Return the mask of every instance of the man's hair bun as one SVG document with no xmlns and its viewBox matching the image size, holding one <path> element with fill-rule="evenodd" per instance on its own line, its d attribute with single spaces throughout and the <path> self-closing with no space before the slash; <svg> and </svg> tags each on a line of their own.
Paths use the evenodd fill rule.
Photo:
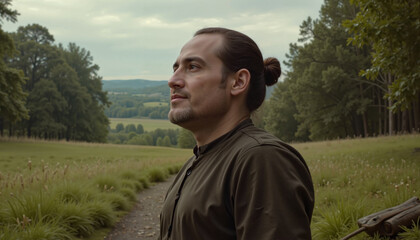
<svg viewBox="0 0 420 240">
<path fill-rule="evenodd" d="M 280 63 L 277 58 L 271 57 L 264 59 L 264 75 L 265 83 L 267 86 L 271 86 L 277 83 L 279 76 L 280 78 L 281 72 L 281 68 Z"/>
</svg>

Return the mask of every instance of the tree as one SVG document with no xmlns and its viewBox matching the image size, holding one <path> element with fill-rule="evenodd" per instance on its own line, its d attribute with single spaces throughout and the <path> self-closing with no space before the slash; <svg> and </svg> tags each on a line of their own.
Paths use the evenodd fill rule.
<svg viewBox="0 0 420 240">
<path fill-rule="evenodd" d="M 189 131 L 185 129 L 181 129 L 178 138 L 178 146 L 181 148 L 193 148 L 196 144 L 195 138 L 194 138 L 193 134 Z"/>
<path fill-rule="evenodd" d="M 63 117 L 61 114 L 67 107 L 67 102 L 58 91 L 54 82 L 48 80 L 42 79 L 35 86 L 28 98 L 28 107 L 31 113 L 31 116 L 29 120 L 31 127 L 32 135 L 42 138 L 49 139 L 53 138 L 57 139 L 63 136 L 66 128 L 64 124 Z"/>
<path fill-rule="evenodd" d="M 83 140 L 90 141 L 94 134 L 91 127 L 92 127 L 91 123 L 87 117 L 90 113 L 89 105 L 91 100 L 85 88 L 82 87 L 78 82 L 77 75 L 73 69 L 66 64 L 60 64 L 53 68 L 50 74 L 50 78 L 56 85 L 58 90 L 68 104 L 64 112 L 60 112 L 59 114 L 63 115 L 63 120 L 66 127 L 65 137 L 68 140 L 78 141 Z"/>
<path fill-rule="evenodd" d="M 78 46 L 74 43 L 70 43 L 67 49 L 64 49 L 60 44 L 59 48 L 65 61 L 76 74 L 77 77 L 75 78 L 80 86 L 82 91 L 86 93 L 89 99 L 86 103 L 89 110 L 85 115 L 84 113 L 81 121 L 90 122 L 90 125 L 88 129 L 90 129 L 89 135 L 84 135 L 81 140 L 99 142 L 105 142 L 108 130 L 109 121 L 104 112 L 105 108 L 109 106 L 110 102 L 108 100 L 106 91 L 102 91 L 102 78 L 97 73 L 99 66 L 93 63 L 93 58 L 90 54 L 90 52 Z"/>
<path fill-rule="evenodd" d="M 143 134 L 144 133 L 144 129 L 142 124 L 138 124 L 136 129 L 136 133 L 141 134 Z"/>
<path fill-rule="evenodd" d="M 134 124 L 128 124 L 125 128 L 125 132 L 128 133 L 132 132 L 136 132 L 136 128 Z"/>
<path fill-rule="evenodd" d="M 321 8 L 319 20 L 309 18 L 303 22 L 301 26 L 299 44 L 290 44 L 289 54 L 285 55 L 289 59 L 283 63 L 289 68 L 285 81 L 277 86 L 270 101 L 265 119 L 267 129 L 286 141 L 305 140 L 309 139 L 318 140 L 352 136 L 367 136 L 371 133 L 369 129 L 370 123 L 370 109 L 375 105 L 371 98 L 373 90 L 357 72 L 369 65 L 369 56 L 366 49 L 361 50 L 347 45 L 348 34 L 342 24 L 343 20 L 354 18 L 357 9 L 344 0 L 326 0 Z"/>
<path fill-rule="evenodd" d="M 413 100 L 418 100 L 420 88 L 420 64 L 418 55 L 420 51 L 420 2 L 416 0 L 389 1 L 351 0 L 351 3 L 360 8 L 360 10 L 354 19 L 345 21 L 345 26 L 355 35 L 349 38 L 349 42 L 359 47 L 366 45 L 373 47 L 372 58 L 372 65 L 360 73 L 371 79 L 375 79 L 381 74 L 389 74 L 393 76 L 388 78 L 389 92 L 387 96 L 392 101 L 390 106 L 395 112 L 399 107 L 403 110 L 411 107 L 410 104 Z"/>
<path fill-rule="evenodd" d="M 165 136 L 162 140 L 161 145 L 162 146 L 170 147 L 171 146 L 171 142 L 169 136 Z"/>
<path fill-rule="evenodd" d="M 124 125 L 122 123 L 118 123 L 116 126 L 116 132 L 122 132 L 124 129 Z"/>
<path fill-rule="evenodd" d="M 25 105 L 27 94 L 23 91 L 22 87 L 25 83 L 25 79 L 21 71 L 13 68 L 9 68 L 5 63 L 3 59 L 12 56 L 15 49 L 12 38 L 7 33 L 2 30 L 1 26 L 4 19 L 15 23 L 19 14 L 16 10 L 12 10 L 8 7 L 12 2 L 9 0 L 0 1 L 0 135 L 3 135 L 3 131 L 5 122 L 10 124 L 29 117 L 27 109 Z M 9 131 L 9 135 L 11 135 L 12 131 Z"/>
<path fill-rule="evenodd" d="M 11 34 L 16 44 L 17 53 L 15 57 L 11 59 L 9 65 L 15 68 L 21 69 L 28 80 L 25 87 L 25 91 L 31 91 L 37 82 L 44 78 L 49 78 L 49 73 L 55 65 L 62 64 L 63 60 L 59 56 L 58 50 L 51 45 L 55 42 L 53 36 L 49 33 L 48 29 L 38 24 L 30 24 L 24 27 L 19 27 L 16 33 Z"/>
<path fill-rule="evenodd" d="M 282 140 L 287 142 L 299 140 L 307 140 L 308 134 L 300 134 L 304 137 L 299 138 L 295 136 L 299 123 L 293 116 L 298 113 L 290 91 L 288 91 L 290 84 L 290 79 L 287 79 L 283 82 L 278 82 L 277 86 L 273 92 L 272 96 L 268 102 L 267 111 L 265 114 L 265 128 L 270 132 Z"/>
<path fill-rule="evenodd" d="M 326 0 L 320 11 L 320 19 L 315 21 L 309 18 L 301 26 L 301 37 L 298 41 L 306 43 L 302 46 L 291 45 L 288 65 L 292 67 L 292 71 L 287 75 L 292 79 L 290 89 L 298 111 L 295 117 L 300 123 L 296 135 L 304 138 L 309 131 L 311 139 L 324 139 L 367 134 L 367 129 L 362 127 L 368 125 L 362 123 L 365 118 L 366 105 L 371 104 L 365 96 L 366 86 L 360 83 L 361 78 L 357 74 L 360 69 L 367 64 L 368 56 L 346 45 L 348 34 L 341 24 L 343 20 L 354 18 L 355 11 L 346 0 Z"/>
</svg>

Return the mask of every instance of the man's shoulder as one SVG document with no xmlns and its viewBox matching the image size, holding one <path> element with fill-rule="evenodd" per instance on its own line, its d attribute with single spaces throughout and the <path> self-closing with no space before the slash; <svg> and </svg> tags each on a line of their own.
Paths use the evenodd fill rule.
<svg viewBox="0 0 420 240">
<path fill-rule="evenodd" d="M 262 129 L 258 128 L 254 126 L 250 126 L 246 128 L 245 128 L 238 132 L 238 140 L 243 141 L 243 145 L 245 143 L 247 147 L 259 146 L 264 145 L 281 145 L 286 144 L 283 142 L 278 138 Z"/>
<path fill-rule="evenodd" d="M 294 155 L 299 158 L 303 158 L 302 157 L 297 150 L 287 143 L 284 142 L 275 136 L 269 133 L 262 129 L 253 126 L 245 128 L 239 131 L 237 136 L 235 140 L 235 144 L 241 152 L 245 152 L 248 154 L 252 153 L 257 154 L 262 151 L 269 151 L 273 150 Z"/>
</svg>

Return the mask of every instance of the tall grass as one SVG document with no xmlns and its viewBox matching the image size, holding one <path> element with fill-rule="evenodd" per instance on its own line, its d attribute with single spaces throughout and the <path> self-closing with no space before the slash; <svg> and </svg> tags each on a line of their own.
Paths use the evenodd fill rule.
<svg viewBox="0 0 420 240">
<path fill-rule="evenodd" d="M 420 146 L 420 135 L 403 135 L 399 136 L 341 140 L 298 144 L 293 145 L 302 153 L 308 164 L 314 181 L 316 201 L 312 229 L 314 240 L 340 239 L 358 228 L 357 219 L 370 214 L 402 203 L 414 196 L 420 196 L 420 154 L 417 150 Z M 365 233 L 361 233 L 353 239 L 374 239 Z M 399 239 L 411 239 L 408 235 L 417 233 L 407 233 Z"/>
<path fill-rule="evenodd" d="M 124 214 L 131 209 L 136 200 L 136 193 L 157 181 L 164 181 L 172 173 L 177 172 L 184 161 L 190 155 L 192 151 L 169 148 L 121 146 L 110 145 L 36 141 L 30 140 L 10 140 L 0 139 L 0 239 L 88 239 L 100 229 L 109 228 Z"/>
<path fill-rule="evenodd" d="M 131 209 L 136 197 L 136 193 L 156 182 L 163 181 L 170 174 L 176 173 L 184 161 L 192 154 L 190 150 L 167 148 L 101 144 L 91 144 L 0 139 L 0 239 L 89 239 L 97 233 L 109 228 L 124 214 Z M 293 144 L 305 158 L 311 171 L 315 189 L 316 200 L 312 225 L 313 240 L 339 239 L 357 229 L 357 219 L 370 214 L 399 204 L 414 196 L 420 196 L 420 152 L 416 150 L 420 145 L 420 135 L 401 135 L 401 136 L 340 140 L 309 143 Z M 406 229 L 397 239 L 416 240 L 420 234 L 418 222 L 415 228 Z M 353 239 L 380 239 L 361 233 Z M 100 236 L 94 239 L 104 238 Z"/>
</svg>

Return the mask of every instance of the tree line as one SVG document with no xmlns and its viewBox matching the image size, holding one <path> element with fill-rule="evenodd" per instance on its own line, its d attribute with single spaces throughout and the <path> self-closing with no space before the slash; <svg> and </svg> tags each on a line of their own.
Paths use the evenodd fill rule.
<svg viewBox="0 0 420 240">
<path fill-rule="evenodd" d="M 141 145 L 156 146 L 175 147 L 186 148 L 191 148 L 195 146 L 195 140 L 192 134 L 188 131 L 184 129 L 161 129 L 159 128 L 152 131 L 144 131 L 142 124 L 137 124 L 137 126 L 133 124 L 127 124 L 125 127 L 122 123 L 118 123 L 115 129 L 110 129 L 110 133 L 108 135 L 108 143 L 121 144 Z"/>
<path fill-rule="evenodd" d="M 265 106 L 264 113 L 264 127 L 285 141 L 298 141 L 319 140 L 359 136 L 364 137 L 401 132 L 420 131 L 420 60 L 418 56 L 420 43 L 420 2 L 413 0 L 398 1 L 338 0 L 325 0 L 321 8 L 319 20 L 309 18 L 300 25 L 300 37 L 297 43 L 290 44 L 289 52 L 284 63 L 288 68 L 287 76 L 283 82 L 278 83 L 271 98 Z"/>
<path fill-rule="evenodd" d="M 50 139 L 61 139 L 94 142 L 106 142 L 109 122 L 103 110 L 110 104 L 106 92 L 102 90 L 102 79 L 98 74 L 99 66 L 93 63 L 93 59 L 89 51 L 78 46 L 74 43 L 70 43 L 65 47 L 61 44 L 55 44 L 53 35 L 49 33 L 48 29 L 38 24 L 32 24 L 18 28 L 16 32 L 7 33 L 0 29 L 1 44 L 0 49 L 1 58 L 0 63 L 0 132 L 2 136 L 6 130 L 9 136 L 23 136 Z M 0 2 L 1 18 L 13 22 L 17 21 L 18 12 L 10 9 L 10 0 Z"/>
<path fill-rule="evenodd" d="M 145 102 L 154 102 L 152 101 L 168 103 L 169 97 L 165 97 L 163 100 L 158 93 L 158 97 L 145 96 L 141 96 L 129 94 L 109 94 L 109 99 L 113 104 L 105 109 L 106 116 L 113 118 L 131 118 L 135 117 L 140 118 L 163 119 L 168 119 L 169 105 L 167 104 L 163 104 L 156 106 L 145 106 Z M 169 92 L 169 89 L 166 90 Z"/>
</svg>

